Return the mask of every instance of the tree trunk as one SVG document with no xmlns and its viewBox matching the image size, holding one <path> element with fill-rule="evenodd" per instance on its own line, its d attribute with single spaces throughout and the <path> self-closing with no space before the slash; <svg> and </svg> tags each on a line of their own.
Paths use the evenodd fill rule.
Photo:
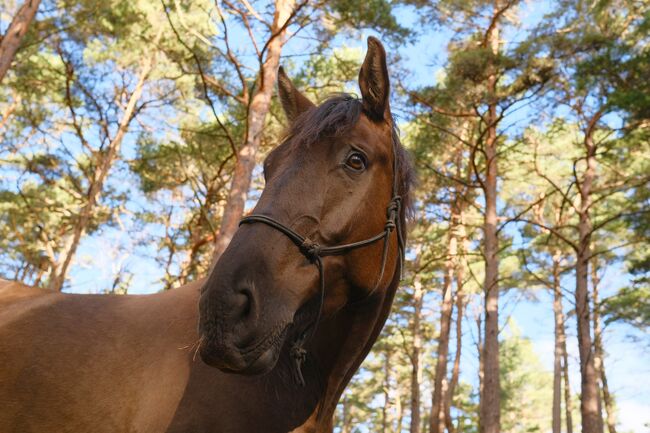
<svg viewBox="0 0 650 433">
<path fill-rule="evenodd" d="M 484 288 L 485 298 L 484 339 L 484 381 L 480 416 L 483 433 L 500 433 L 500 390 L 499 367 L 499 348 L 498 335 L 499 327 L 498 314 L 499 292 L 499 261 L 498 254 L 499 248 L 497 220 L 497 177 L 498 173 L 497 160 L 497 126 L 498 118 L 496 100 L 496 92 L 497 80 L 496 72 L 492 71 L 488 78 L 487 86 L 488 98 L 488 111 L 486 117 L 487 136 L 485 143 L 486 171 L 484 181 L 485 209 L 484 222 L 484 240 L 485 274 Z M 488 48 L 496 55 L 499 50 L 499 22 L 496 16 L 498 7 L 495 3 L 495 21 L 487 37 Z"/>
<path fill-rule="evenodd" d="M 5 34 L 0 41 L 0 84 L 9 69 L 22 40 L 28 29 L 36 13 L 41 0 L 27 0 L 18 10 L 11 22 Z"/>
<path fill-rule="evenodd" d="M 454 433 L 456 430 L 452 422 L 451 413 L 451 407 L 456 388 L 458 384 L 460 371 L 460 362 L 462 350 L 462 323 L 464 316 L 464 293 L 463 291 L 465 275 L 465 268 L 467 266 L 467 258 L 466 254 L 470 247 L 466 232 L 465 209 L 468 197 L 467 190 L 458 192 L 456 201 L 458 212 L 457 236 L 458 240 L 458 258 L 456 267 L 456 344 L 454 360 L 449 388 L 444 398 L 445 422 L 446 426 L 449 433 Z M 457 176 L 459 176 L 460 171 L 461 159 L 464 153 L 460 152 L 458 156 L 457 165 L 458 169 Z M 471 167 L 468 165 L 468 179 L 471 174 Z"/>
<path fill-rule="evenodd" d="M 246 124 L 247 128 L 244 143 L 238 153 L 227 202 L 222 218 L 221 225 L 215 241 L 215 247 L 213 255 L 213 265 L 217 261 L 230 242 L 236 231 L 243 214 L 259 147 L 266 117 L 270 107 L 275 84 L 276 83 L 281 52 L 285 41 L 287 22 L 295 5 L 295 0 L 275 0 L 275 10 L 270 39 L 268 43 L 266 58 L 259 71 L 258 86 L 249 106 Z"/>
<path fill-rule="evenodd" d="M 598 275 L 597 263 L 595 259 L 592 262 L 591 272 L 592 284 L 593 319 L 594 333 L 594 360 L 596 369 L 600 379 L 602 392 L 606 413 L 606 422 L 609 433 L 616 433 L 616 415 L 613 398 L 609 390 L 604 363 L 604 352 L 602 340 L 602 329 L 599 311 L 599 285 L 600 281 Z"/>
<path fill-rule="evenodd" d="M 477 343 L 479 367 L 478 368 L 479 392 L 479 402 L 478 433 L 484 433 L 484 429 L 481 415 L 483 411 L 482 407 L 484 400 L 484 376 L 485 372 L 484 363 L 484 352 L 483 329 L 483 322 L 481 313 L 477 312 L 476 316 L 477 332 Z"/>
<path fill-rule="evenodd" d="M 453 207 L 448 231 L 447 250 L 447 258 L 445 262 L 445 269 L 442 298 L 442 304 L 440 322 L 440 331 L 438 339 L 437 356 L 430 421 L 430 433 L 443 433 L 445 429 L 445 417 L 444 404 L 446 392 L 448 387 L 447 376 L 447 369 L 449 346 L 450 327 L 451 321 L 453 302 L 452 288 L 456 267 L 458 252 L 458 242 L 456 228 L 458 221 L 458 216 L 454 205 Z"/>
<path fill-rule="evenodd" d="M 589 291 L 588 287 L 589 265 L 591 250 L 590 246 L 591 240 L 592 226 L 590 218 L 591 193 L 596 173 L 596 146 L 593 140 L 593 132 L 598 118 L 593 118 L 585 133 L 584 143 L 586 152 L 586 169 L 580 186 L 579 241 L 576 264 L 576 284 L 575 297 L 578 340 L 580 359 L 581 385 L 581 405 L 582 433 L 603 433 L 602 417 L 599 411 L 598 396 L 598 379 L 594 361 L 594 355 L 590 330 L 591 326 L 589 303 Z"/>
<path fill-rule="evenodd" d="M 404 409 L 402 404 L 402 400 L 401 389 L 398 381 L 396 381 L 395 394 L 395 401 L 396 413 L 395 417 L 396 421 L 396 426 L 394 431 L 397 433 L 401 433 L 402 429 L 404 414 Z"/>
<path fill-rule="evenodd" d="M 2 118 L 0 120 L 0 143 L 4 140 L 5 131 L 5 127 L 7 124 L 9 118 L 20 105 L 21 103 L 21 99 L 20 95 L 16 94 L 17 93 L 12 92 L 12 101 L 5 109 L 2 114 Z M 0 80 L 1 83 L 1 77 Z"/>
<path fill-rule="evenodd" d="M 421 400 L 420 395 L 421 372 L 420 363 L 422 343 L 421 326 L 421 316 L 422 312 L 424 291 L 420 279 L 416 276 L 414 283 L 414 289 L 413 300 L 414 306 L 413 329 L 413 346 L 411 356 L 412 367 L 411 376 L 411 388 L 410 409 L 411 413 L 410 426 L 410 433 L 419 433 L 421 424 L 420 409 Z"/>
<path fill-rule="evenodd" d="M 566 342 L 564 331 L 564 320 L 562 302 L 562 295 L 560 283 L 560 268 L 562 256 L 562 251 L 558 249 L 554 251 L 552 259 L 552 276 L 553 292 L 554 296 L 553 301 L 553 307 L 555 323 L 555 337 L 553 381 L 552 425 L 552 429 L 553 433 L 561 433 L 562 409 L 562 396 L 561 392 L 563 348 L 565 348 Z"/>
<path fill-rule="evenodd" d="M 564 387 L 565 411 L 566 425 L 567 429 L 567 433 L 573 433 L 573 423 L 572 418 L 573 412 L 573 408 L 569 376 L 568 361 L 568 354 L 566 346 L 566 335 L 564 327 L 562 331 L 565 336 L 564 340 L 562 344 L 563 363 L 562 367 L 563 371 Z"/>
<path fill-rule="evenodd" d="M 93 213 L 104 187 L 105 181 L 119 153 L 123 138 L 127 131 L 134 114 L 137 102 L 140 98 L 147 78 L 153 67 L 154 60 L 152 56 L 146 61 L 140 73 L 138 81 L 125 109 L 116 134 L 109 144 L 105 152 L 99 153 L 96 169 L 90 182 L 85 203 L 80 212 L 72 233 L 69 237 L 64 248 L 53 264 L 48 283 L 48 288 L 52 290 L 61 291 L 63 287 L 70 266 L 82 238 L 91 222 Z"/>
<path fill-rule="evenodd" d="M 451 406 L 456 387 L 459 380 L 460 366 L 460 362 L 462 350 L 462 322 L 464 315 L 464 295 L 462 291 L 463 287 L 464 273 L 463 264 L 459 264 L 457 272 L 456 312 L 456 344 L 454 360 L 449 388 L 445 397 L 445 421 L 447 429 L 450 433 L 454 433 L 454 428 L 451 416 Z M 459 238 L 463 239 L 465 237 L 459 234 Z"/>
<path fill-rule="evenodd" d="M 382 433 L 386 433 L 389 432 L 390 423 L 389 414 L 390 398 L 390 394 L 391 362 L 391 353 L 389 349 L 386 349 L 384 353 L 384 382 L 383 387 L 384 399 L 384 403 L 382 407 Z"/>
</svg>

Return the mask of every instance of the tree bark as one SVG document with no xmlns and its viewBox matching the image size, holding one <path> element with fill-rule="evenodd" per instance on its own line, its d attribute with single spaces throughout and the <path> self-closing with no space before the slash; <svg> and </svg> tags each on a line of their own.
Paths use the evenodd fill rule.
<svg viewBox="0 0 650 433">
<path fill-rule="evenodd" d="M 9 117 L 11 116 L 21 103 L 21 99 L 20 95 L 16 94 L 17 93 L 12 92 L 12 101 L 5 109 L 2 114 L 2 118 L 0 120 L 0 143 L 4 140 L 5 131 L 5 127 L 7 124 Z"/>
<path fill-rule="evenodd" d="M 275 0 L 275 11 L 265 60 L 261 66 L 259 73 L 257 90 L 252 97 L 247 116 L 247 128 L 243 146 L 239 149 L 227 201 L 218 234 L 215 240 L 215 245 L 212 262 L 215 263 L 229 244 L 237 229 L 245 208 L 246 200 L 252 177 L 252 173 L 256 163 L 256 158 L 259 148 L 266 117 L 270 108 L 274 87 L 276 83 L 281 52 L 285 41 L 287 22 L 295 5 L 295 0 Z"/>
<path fill-rule="evenodd" d="M 394 431 L 397 433 L 401 433 L 402 429 L 404 414 L 404 409 L 402 404 L 402 400 L 401 389 L 399 385 L 399 381 L 396 381 L 395 394 L 395 408 L 396 414 L 395 418 L 396 422 L 396 426 Z"/>
<path fill-rule="evenodd" d="M 566 425 L 567 429 L 567 433 L 573 433 L 573 422 L 572 418 L 573 412 L 573 403 L 571 393 L 568 365 L 568 354 L 566 346 L 566 336 L 565 329 L 562 330 L 565 336 L 564 341 L 562 344 L 563 362 L 562 367 L 563 371 L 564 387 L 565 413 Z"/>
<path fill-rule="evenodd" d="M 477 312 L 476 316 L 477 332 L 477 346 L 479 366 L 478 370 L 479 390 L 479 404 L 478 433 L 484 433 L 484 428 L 481 415 L 483 412 L 482 408 L 484 400 L 484 382 L 485 384 L 484 376 L 485 372 L 484 363 L 484 350 L 483 327 L 483 321 L 481 313 Z"/>
<path fill-rule="evenodd" d="M 598 117 L 593 117 L 590 122 L 585 132 L 584 144 L 586 153 L 586 169 L 581 182 L 579 192 L 580 198 L 579 219 L 578 229 L 579 233 L 579 241 L 576 262 L 576 284 L 575 297 L 578 340 L 580 359 L 581 385 L 581 403 L 582 433 L 603 433 L 602 417 L 599 410 L 598 397 L 598 378 L 595 366 L 591 334 L 590 330 L 591 326 L 589 300 L 588 278 L 589 274 L 589 262 L 591 253 L 590 242 L 591 244 L 592 225 L 590 217 L 590 209 L 592 201 L 591 194 L 593 185 L 596 175 L 596 146 L 593 139 L 593 135 Z"/>
<path fill-rule="evenodd" d="M 451 413 L 451 407 L 455 390 L 459 380 L 460 366 L 460 362 L 462 350 L 462 322 L 464 315 L 464 296 L 463 292 L 464 278 L 464 271 L 463 264 L 459 263 L 457 270 L 456 315 L 456 344 L 454 360 L 449 388 L 445 397 L 445 420 L 447 429 L 450 433 L 454 433 L 455 429 L 452 422 Z M 464 234 L 459 234 L 459 239 L 465 239 Z"/>
<path fill-rule="evenodd" d="M 553 299 L 553 304 L 555 331 L 554 364 L 553 379 L 552 428 L 553 433 L 561 433 L 562 409 L 562 368 L 563 350 L 566 346 L 566 340 L 564 330 L 564 319 L 562 303 L 562 295 L 560 283 L 560 268 L 562 256 L 562 251 L 558 249 L 554 251 L 552 258 L 552 281 L 554 298 Z"/>
<path fill-rule="evenodd" d="M 391 353 L 389 349 L 386 349 L 384 355 L 384 381 L 383 385 L 384 403 L 382 407 L 382 416 L 381 421 L 382 429 L 382 433 L 386 433 L 389 432 L 390 422 L 389 415 L 390 397 L 390 390 L 391 366 Z"/>
<path fill-rule="evenodd" d="M 480 416 L 483 433 L 500 433 L 500 389 L 499 366 L 499 348 L 498 335 L 499 327 L 498 314 L 499 292 L 499 261 L 498 254 L 499 250 L 497 208 L 497 196 L 498 192 L 497 183 L 498 170 L 497 161 L 497 126 L 498 120 L 496 97 L 497 76 L 492 65 L 492 70 L 488 78 L 487 86 L 488 98 L 488 109 L 486 117 L 487 134 L 485 144 L 486 168 L 484 182 L 485 207 L 484 224 L 484 241 L 485 279 L 484 283 L 485 303 L 483 364 L 484 368 L 484 381 Z M 493 20 L 493 24 L 486 37 L 487 44 L 494 54 L 498 54 L 499 48 L 499 35 L 498 2 L 496 2 Z"/>
<path fill-rule="evenodd" d="M 470 198 L 471 194 L 466 186 L 456 188 L 455 195 L 455 207 L 458 216 L 456 230 L 458 246 L 456 266 L 455 267 L 456 289 L 455 303 L 456 305 L 456 344 L 455 353 L 451 377 L 448 389 L 444 396 L 444 403 L 445 423 L 448 433 L 454 433 L 457 429 L 453 424 L 451 414 L 451 408 L 456 388 L 458 384 L 460 371 L 460 362 L 462 350 L 462 323 L 464 316 L 464 294 L 463 290 L 465 275 L 465 268 L 468 266 L 466 252 L 470 249 L 469 241 L 466 231 L 465 209 Z M 456 175 L 460 180 L 463 170 L 462 165 L 465 158 L 465 153 L 462 147 L 456 156 Z M 471 164 L 466 164 L 466 169 L 465 180 L 469 183 L 473 172 Z M 466 129 L 467 123 L 463 122 L 462 130 Z"/>
<path fill-rule="evenodd" d="M 434 388 L 432 398 L 432 403 L 430 421 L 430 433 L 442 433 L 445 429 L 445 397 L 448 386 L 447 375 L 447 367 L 448 359 L 450 330 L 453 302 L 452 288 L 456 267 L 458 252 L 458 242 L 456 228 L 458 221 L 458 215 L 454 204 L 451 214 L 447 240 L 447 258 L 445 262 L 445 270 L 443 286 L 441 315 L 440 320 L 440 332 L 438 337 L 437 360 L 434 381 Z"/>
<path fill-rule="evenodd" d="M 599 376 L 606 413 L 606 422 L 609 433 L 616 433 L 616 413 L 613 398 L 609 389 L 604 363 L 604 350 L 602 340 L 602 328 L 599 311 L 599 286 L 600 280 L 598 276 L 597 261 L 594 258 L 591 269 L 592 289 L 593 319 L 594 333 L 594 357 L 595 366 Z"/>
<path fill-rule="evenodd" d="M 36 13 L 41 0 L 27 0 L 18 10 L 11 22 L 5 34 L 0 41 L 0 84 L 10 67 L 24 37 Z"/>
<path fill-rule="evenodd" d="M 423 303 L 424 291 L 422 283 L 417 275 L 414 282 L 414 289 L 413 300 L 414 306 L 413 329 L 413 344 L 411 356 L 412 367 L 411 374 L 411 388 L 410 409 L 411 413 L 410 426 L 410 433 L 419 433 L 421 424 L 420 410 L 421 400 L 420 394 L 421 372 L 420 366 L 422 342 L 421 327 L 421 319 Z"/>
<path fill-rule="evenodd" d="M 137 102 L 140 98 L 146 81 L 153 67 L 154 60 L 152 56 L 145 63 L 139 75 L 138 81 L 124 111 L 115 137 L 111 140 L 105 152 L 98 152 L 97 168 L 93 174 L 86 196 L 86 202 L 80 211 L 72 233 L 66 242 L 65 246 L 52 265 L 47 287 L 51 290 L 62 291 L 70 265 L 75 255 L 81 240 L 91 222 L 94 210 L 104 187 L 105 181 L 119 153 L 123 138 L 127 131 L 135 112 Z"/>
</svg>

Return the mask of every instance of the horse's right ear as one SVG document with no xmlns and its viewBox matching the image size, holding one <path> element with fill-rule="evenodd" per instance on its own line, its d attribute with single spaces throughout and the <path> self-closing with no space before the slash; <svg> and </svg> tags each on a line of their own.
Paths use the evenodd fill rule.
<svg viewBox="0 0 650 433">
<path fill-rule="evenodd" d="M 299 91 L 295 87 L 290 79 L 284 71 L 281 65 L 278 72 L 278 83 L 279 95 L 282 106 L 289 121 L 293 122 L 299 115 L 315 106 L 312 102 Z"/>
</svg>

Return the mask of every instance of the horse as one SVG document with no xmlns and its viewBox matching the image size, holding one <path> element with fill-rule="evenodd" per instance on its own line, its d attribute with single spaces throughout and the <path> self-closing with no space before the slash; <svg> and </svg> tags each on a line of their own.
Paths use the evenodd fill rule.
<svg viewBox="0 0 650 433">
<path fill-rule="evenodd" d="M 389 105 L 389 80 L 385 48 L 372 36 L 359 75 L 361 99 L 340 93 L 316 106 L 296 88 L 282 69 L 278 75 L 279 99 L 290 123 L 283 141 L 269 153 L 264 163 L 265 188 L 251 214 L 243 219 L 231 242 L 206 278 L 172 290 L 150 295 L 87 295 L 58 293 L 6 281 L 0 283 L 0 432 L 118 432 L 319 433 L 332 431 L 335 408 L 344 389 L 368 353 L 385 322 L 400 280 L 413 169 L 398 137 Z"/>
</svg>

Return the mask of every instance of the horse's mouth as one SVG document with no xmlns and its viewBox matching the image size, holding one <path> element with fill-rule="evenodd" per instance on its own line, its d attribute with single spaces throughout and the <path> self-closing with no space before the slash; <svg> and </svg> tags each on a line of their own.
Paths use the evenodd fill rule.
<svg viewBox="0 0 650 433">
<path fill-rule="evenodd" d="M 216 367 L 227 373 L 247 375 L 257 375 L 266 373 L 270 371 L 275 367 L 285 340 L 289 327 L 290 329 L 291 323 L 287 323 L 276 328 L 276 330 L 271 332 L 264 337 L 245 347 L 237 347 L 230 345 L 206 342 L 200 349 L 200 353 L 201 357 L 205 363 L 211 366 Z"/>
<path fill-rule="evenodd" d="M 285 340 L 287 332 L 292 323 L 287 323 L 282 326 L 278 327 L 278 331 L 272 332 L 267 336 L 252 346 L 241 350 L 242 355 L 247 362 L 247 366 L 236 373 L 251 375 L 266 373 L 275 367 Z"/>
</svg>

